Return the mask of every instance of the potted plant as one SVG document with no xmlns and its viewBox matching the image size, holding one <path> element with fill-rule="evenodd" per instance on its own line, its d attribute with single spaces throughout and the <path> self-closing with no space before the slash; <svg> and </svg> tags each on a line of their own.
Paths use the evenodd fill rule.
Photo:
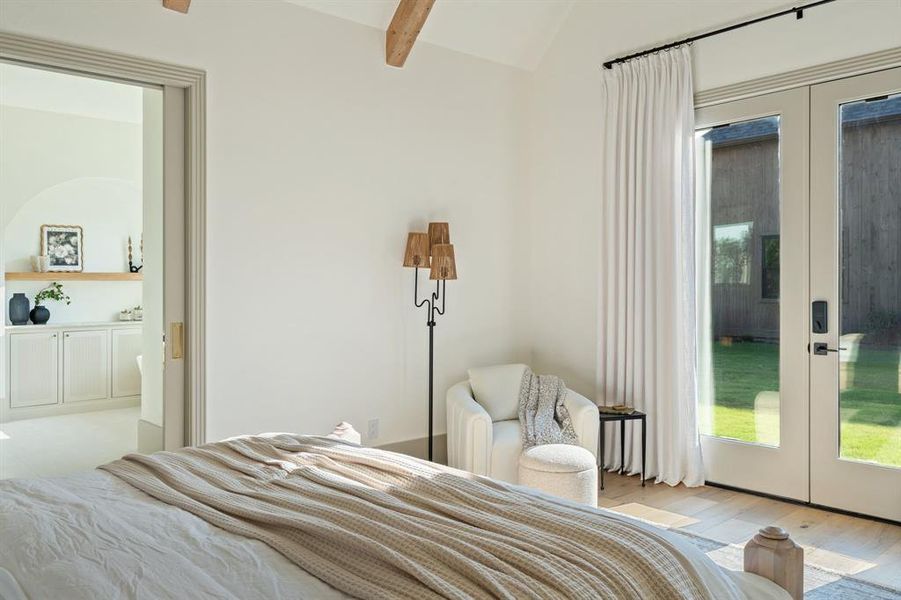
<svg viewBox="0 0 901 600">
<path fill-rule="evenodd" d="M 37 325 L 46 324 L 49 320 L 51 312 L 42 304 L 48 300 L 61 301 L 71 305 L 71 300 L 69 296 L 63 292 L 62 285 L 58 282 L 52 282 L 48 287 L 40 291 L 34 298 L 35 307 L 31 310 L 30 315 L 31 321 Z"/>
</svg>

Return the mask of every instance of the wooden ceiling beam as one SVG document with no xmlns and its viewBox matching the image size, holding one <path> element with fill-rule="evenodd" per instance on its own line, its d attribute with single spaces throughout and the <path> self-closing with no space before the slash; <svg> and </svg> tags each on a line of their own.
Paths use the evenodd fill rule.
<svg viewBox="0 0 901 600">
<path fill-rule="evenodd" d="M 403 66 L 427 18 L 435 0 L 400 0 L 394 15 L 386 33 L 386 61 L 388 65 L 399 67 Z"/>
<path fill-rule="evenodd" d="M 163 6 L 168 9 L 183 13 L 187 13 L 190 5 L 191 0 L 162 0 Z"/>
</svg>

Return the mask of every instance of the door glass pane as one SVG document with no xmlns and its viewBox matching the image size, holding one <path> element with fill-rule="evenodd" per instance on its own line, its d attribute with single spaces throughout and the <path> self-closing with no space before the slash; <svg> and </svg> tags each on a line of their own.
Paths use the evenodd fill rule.
<svg viewBox="0 0 901 600">
<path fill-rule="evenodd" d="M 779 356 L 780 324 L 779 320 L 780 244 L 780 117 L 772 116 L 701 130 L 696 133 L 699 163 L 704 165 L 704 181 L 697 182 L 708 216 L 711 356 L 713 389 L 702 404 L 701 427 L 703 434 L 774 446 L 779 446 Z"/>
<path fill-rule="evenodd" d="M 868 461 L 901 468 L 901 93 L 893 96 L 844 104 L 840 111 L 841 293 L 840 388 L 840 445 L 842 458 Z"/>
</svg>

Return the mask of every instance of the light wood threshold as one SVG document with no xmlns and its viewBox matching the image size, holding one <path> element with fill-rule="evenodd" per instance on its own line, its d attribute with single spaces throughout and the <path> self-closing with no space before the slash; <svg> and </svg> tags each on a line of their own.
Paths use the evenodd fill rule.
<svg viewBox="0 0 901 600">
<path fill-rule="evenodd" d="M 8 272 L 5 275 L 7 281 L 122 281 L 143 281 L 143 273 L 92 272 Z"/>
</svg>

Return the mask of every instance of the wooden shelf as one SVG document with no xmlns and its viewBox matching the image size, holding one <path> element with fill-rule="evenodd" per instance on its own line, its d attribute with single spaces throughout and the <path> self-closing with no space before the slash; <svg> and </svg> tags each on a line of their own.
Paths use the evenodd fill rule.
<svg viewBox="0 0 901 600">
<path fill-rule="evenodd" d="M 9 272 L 5 274 L 6 281 L 124 281 L 143 281 L 143 273 L 117 272 L 97 272 L 93 273 L 87 272 Z"/>
</svg>

